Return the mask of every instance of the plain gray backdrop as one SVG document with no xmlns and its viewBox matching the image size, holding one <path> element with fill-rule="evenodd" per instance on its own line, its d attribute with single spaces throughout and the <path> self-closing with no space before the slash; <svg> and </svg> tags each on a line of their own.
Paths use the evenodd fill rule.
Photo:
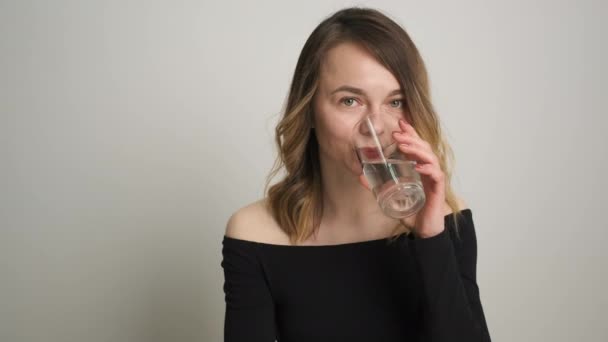
<svg viewBox="0 0 608 342">
<path fill-rule="evenodd" d="M 478 285 L 493 341 L 608 341 L 607 212 L 607 92 L 606 3 L 602 1 L 297 1 L 0 1 L 0 11 L 0 342 L 222 341 L 224 314 L 223 275 L 221 267 L 221 242 L 227 219 L 236 209 L 262 197 L 263 182 L 275 157 L 273 134 L 301 48 L 315 26 L 334 11 L 350 5 L 373 6 L 392 16 L 408 31 L 426 61 L 432 85 L 433 99 L 457 158 L 453 184 L 472 210 L 478 237 Z"/>
</svg>

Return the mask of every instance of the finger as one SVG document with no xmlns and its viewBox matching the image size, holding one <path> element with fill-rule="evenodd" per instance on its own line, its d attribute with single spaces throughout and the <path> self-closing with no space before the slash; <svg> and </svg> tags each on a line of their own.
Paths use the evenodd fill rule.
<svg viewBox="0 0 608 342">
<path fill-rule="evenodd" d="M 418 134 L 412 125 L 409 124 L 402 120 L 400 120 L 399 123 L 400 128 L 405 132 L 408 133 L 410 133 L 416 137 L 420 138 Z"/>
<path fill-rule="evenodd" d="M 409 156 L 413 156 L 416 161 L 421 161 L 424 163 L 429 163 L 434 165 L 438 164 L 436 156 L 433 153 L 414 145 L 399 144 L 398 147 L 402 152 Z"/>
<path fill-rule="evenodd" d="M 431 164 L 417 164 L 415 167 L 416 171 L 417 171 L 421 174 L 427 175 L 428 176 L 432 178 L 434 182 L 440 183 L 444 181 L 444 173 L 437 167 Z"/>
<path fill-rule="evenodd" d="M 416 146 L 424 150 L 431 151 L 430 145 L 423 140 L 410 134 L 402 133 L 394 133 L 393 135 L 395 140 L 399 143 L 403 143 Z"/>
</svg>

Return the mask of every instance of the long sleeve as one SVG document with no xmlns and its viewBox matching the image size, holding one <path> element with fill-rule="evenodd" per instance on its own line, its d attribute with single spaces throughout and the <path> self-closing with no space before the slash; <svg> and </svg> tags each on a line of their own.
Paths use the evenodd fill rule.
<svg viewBox="0 0 608 342">
<path fill-rule="evenodd" d="M 409 242 L 417 262 L 422 279 L 424 298 L 423 318 L 425 338 L 421 341 L 442 342 L 453 341 L 486 342 L 491 341 L 480 298 L 480 293 L 476 280 L 477 246 L 475 230 L 471 210 L 464 210 L 458 226 L 459 230 L 457 235 L 451 222 L 447 222 L 452 217 L 446 217 L 446 225 L 443 232 L 430 238 L 410 239 Z"/>
<path fill-rule="evenodd" d="M 264 277 L 261 266 L 255 253 L 255 247 L 248 241 L 224 238 L 222 251 L 223 259 L 221 263 L 224 274 L 224 282 L 223 289 L 226 302 L 224 328 L 224 342 L 274 342 L 276 337 L 275 330 L 275 323 L 274 305 L 271 294 Z"/>
</svg>

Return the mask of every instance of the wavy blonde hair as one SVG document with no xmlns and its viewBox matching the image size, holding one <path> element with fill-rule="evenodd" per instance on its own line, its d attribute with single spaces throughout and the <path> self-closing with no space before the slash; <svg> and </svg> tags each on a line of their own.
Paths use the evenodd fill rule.
<svg viewBox="0 0 608 342">
<path fill-rule="evenodd" d="M 313 31 L 305 43 L 298 60 L 282 117 L 275 129 L 275 140 L 278 150 L 274 164 L 266 180 L 264 190 L 266 207 L 279 225 L 288 235 L 293 245 L 308 238 L 318 229 L 323 210 L 322 189 L 317 139 L 312 128 L 312 102 L 318 87 L 321 63 L 328 50 L 343 42 L 355 42 L 367 48 L 397 79 L 404 92 L 407 120 L 414 126 L 420 137 L 429 143 L 437 157 L 445 176 L 446 192 L 446 202 L 452 210 L 452 219 L 457 229 L 460 209 L 451 185 L 451 176 L 454 159 L 453 152 L 442 132 L 439 119 L 432 106 L 426 68 L 418 50 L 404 29 L 386 15 L 375 9 L 359 7 L 352 7 L 338 11 L 321 22 Z M 403 233 L 408 233 L 412 230 L 402 221 L 393 230 L 392 239 Z M 286 171 L 283 179 L 270 187 L 270 182 L 283 167 Z"/>
</svg>

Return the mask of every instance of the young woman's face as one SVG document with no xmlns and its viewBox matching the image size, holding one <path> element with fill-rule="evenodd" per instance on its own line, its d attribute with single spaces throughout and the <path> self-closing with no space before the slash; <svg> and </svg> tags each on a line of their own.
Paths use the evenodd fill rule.
<svg viewBox="0 0 608 342">
<path fill-rule="evenodd" d="M 340 44 L 329 50 L 321 66 L 319 87 L 313 100 L 315 133 L 318 141 L 320 154 L 332 161 L 335 166 L 341 166 L 356 175 L 361 174 L 361 167 L 351 143 L 351 135 L 356 124 L 366 115 L 371 115 L 375 121 L 375 125 L 378 135 L 391 135 L 393 131 L 399 131 L 398 120 L 401 118 L 406 119 L 405 110 L 405 100 L 399 83 L 392 73 L 381 64 L 368 52 L 361 46 L 349 42 Z"/>
</svg>

